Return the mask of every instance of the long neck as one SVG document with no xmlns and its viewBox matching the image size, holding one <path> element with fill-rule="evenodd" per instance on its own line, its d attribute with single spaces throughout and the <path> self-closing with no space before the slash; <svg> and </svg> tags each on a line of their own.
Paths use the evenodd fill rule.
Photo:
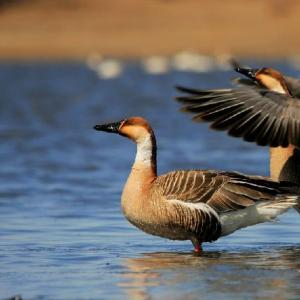
<svg viewBox="0 0 300 300">
<path fill-rule="evenodd" d="M 122 204 L 123 210 L 126 216 L 133 214 L 138 215 L 140 210 L 144 203 L 149 201 L 149 193 L 151 189 L 153 183 L 157 176 L 156 157 L 156 144 L 154 135 L 150 133 L 150 135 L 144 138 L 140 139 L 137 143 L 137 151 L 135 161 L 133 165 L 129 176 L 123 190 L 122 197 Z"/>
<path fill-rule="evenodd" d="M 300 185 L 300 149 L 290 144 L 287 148 L 278 147 L 274 148 L 275 147 L 270 147 L 270 177 L 277 180 L 281 180 L 293 182 Z"/>
<path fill-rule="evenodd" d="M 149 135 L 139 139 L 137 142 L 137 150 L 134 164 L 133 165 L 133 169 L 150 169 L 156 177 L 157 173 L 157 166 L 156 155 L 157 151 L 156 144 L 156 140 L 154 135 L 152 131 Z"/>
<path fill-rule="evenodd" d="M 287 181 L 294 182 L 292 183 L 300 184 L 300 149 L 290 144 L 287 148 L 279 147 L 270 147 L 270 175 L 272 179 Z M 285 80 L 282 80 L 280 86 L 277 80 L 277 85 L 269 86 L 265 86 L 269 89 L 289 96 L 291 95 L 288 88 Z"/>
</svg>

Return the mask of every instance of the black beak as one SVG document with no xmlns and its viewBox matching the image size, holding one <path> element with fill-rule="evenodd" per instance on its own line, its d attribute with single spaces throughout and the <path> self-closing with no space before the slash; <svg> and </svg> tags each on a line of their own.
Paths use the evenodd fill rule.
<svg viewBox="0 0 300 300">
<path fill-rule="evenodd" d="M 231 59 L 230 62 L 232 66 L 235 71 L 240 73 L 246 76 L 251 79 L 255 80 L 256 78 L 256 73 L 260 70 L 258 69 L 254 69 L 247 67 L 242 67 L 235 59 Z"/>
<path fill-rule="evenodd" d="M 255 80 L 256 78 L 256 74 L 259 70 L 260 69 L 255 69 L 244 67 L 237 66 L 233 69 L 238 72 L 246 76 L 251 79 Z"/>
<path fill-rule="evenodd" d="M 121 125 L 122 121 L 119 122 L 111 123 L 100 125 L 96 125 L 95 124 L 94 129 L 98 131 L 102 131 L 114 133 L 119 133 L 119 129 Z"/>
</svg>

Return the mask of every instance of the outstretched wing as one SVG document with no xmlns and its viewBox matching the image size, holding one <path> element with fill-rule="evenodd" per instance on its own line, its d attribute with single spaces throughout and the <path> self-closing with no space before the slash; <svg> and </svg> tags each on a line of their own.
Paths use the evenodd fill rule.
<svg viewBox="0 0 300 300">
<path fill-rule="evenodd" d="M 252 84 L 246 80 L 239 80 L 241 86 L 233 89 L 199 90 L 181 87 L 176 88 L 187 95 L 177 97 L 177 100 L 183 104 L 182 110 L 194 114 L 193 120 L 212 122 L 211 127 L 220 130 L 225 130 L 231 135 L 237 137 L 242 137 L 247 141 L 256 143 L 263 146 L 267 145 L 275 147 L 279 146 L 286 147 L 290 144 L 300 147 L 300 101 L 296 98 L 289 97 L 260 87 Z"/>
</svg>

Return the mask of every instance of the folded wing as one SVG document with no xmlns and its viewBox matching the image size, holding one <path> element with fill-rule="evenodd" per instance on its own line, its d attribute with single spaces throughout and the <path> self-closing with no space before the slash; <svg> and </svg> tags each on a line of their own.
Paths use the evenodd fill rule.
<svg viewBox="0 0 300 300">
<path fill-rule="evenodd" d="M 188 231 L 194 232 L 200 237 L 202 241 L 211 241 L 217 239 L 221 233 L 221 224 L 219 216 L 225 213 L 239 211 L 264 201 L 269 202 L 275 201 L 277 195 L 289 193 L 289 183 L 284 189 L 280 183 L 257 176 L 248 176 L 238 173 L 194 170 L 196 171 L 177 171 L 158 177 L 157 182 L 163 192 L 163 197 L 173 205 L 173 210 L 174 215 L 172 219 L 178 224 L 180 224 Z"/>
<path fill-rule="evenodd" d="M 181 171 L 171 172 L 165 175 L 159 177 L 159 183 L 162 187 L 163 195 L 166 199 L 176 199 L 184 202 L 193 204 L 200 203 L 205 203 L 212 207 L 217 213 L 221 213 L 231 211 L 242 209 L 255 204 L 258 201 L 269 201 L 273 200 L 275 195 L 282 193 L 287 193 L 293 185 L 286 183 L 285 186 L 281 183 L 259 176 L 247 176 L 240 173 L 232 172 L 221 172 L 209 170 L 195 170 L 191 171 Z"/>
</svg>

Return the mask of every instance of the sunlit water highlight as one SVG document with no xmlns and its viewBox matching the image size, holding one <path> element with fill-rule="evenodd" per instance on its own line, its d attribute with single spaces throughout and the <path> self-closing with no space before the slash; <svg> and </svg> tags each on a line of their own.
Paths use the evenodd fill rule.
<svg viewBox="0 0 300 300">
<path fill-rule="evenodd" d="M 206 124 L 195 124 L 189 121 L 189 116 L 178 113 L 178 106 L 172 99 L 175 95 L 173 87 L 177 84 L 207 88 L 227 86 L 230 78 L 235 76 L 231 71 L 198 73 L 168 71 L 165 75 L 147 75 L 137 62 L 123 62 L 123 74 L 116 79 L 100 80 L 97 73 L 80 64 L 0 64 L 0 87 L 1 93 L 0 108 L 0 221 L 0 299 L 19 294 L 25 299 L 216 299 L 254 299 L 298 299 L 300 294 L 300 241 L 299 234 L 300 216 L 292 210 L 280 218 L 279 222 L 264 224 L 240 231 L 215 243 L 204 245 L 206 252 L 202 257 L 193 255 L 190 242 L 174 242 L 147 235 L 130 226 L 122 215 L 120 208 L 120 194 L 134 157 L 135 147 L 129 140 L 91 130 L 97 122 L 115 121 L 129 116 L 138 115 L 146 117 L 152 124 L 157 134 L 159 150 L 158 159 L 160 173 L 175 169 L 203 168 L 233 170 L 254 174 L 267 174 L 267 150 L 229 137 L 223 133 L 210 131 Z M 272 65 L 293 76 L 300 76 L 287 65 L 279 62 Z"/>
</svg>

